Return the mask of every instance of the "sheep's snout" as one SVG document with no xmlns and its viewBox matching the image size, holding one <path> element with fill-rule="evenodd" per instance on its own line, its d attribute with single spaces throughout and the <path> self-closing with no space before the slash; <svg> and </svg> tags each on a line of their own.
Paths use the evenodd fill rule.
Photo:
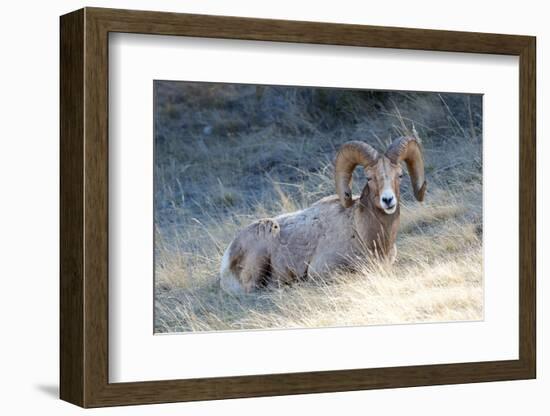
<svg viewBox="0 0 550 416">
<path fill-rule="evenodd" d="M 395 211 L 397 207 L 397 199 L 394 192 L 390 189 L 386 189 L 381 193 L 380 198 L 380 205 L 386 214 L 393 214 Z"/>
</svg>

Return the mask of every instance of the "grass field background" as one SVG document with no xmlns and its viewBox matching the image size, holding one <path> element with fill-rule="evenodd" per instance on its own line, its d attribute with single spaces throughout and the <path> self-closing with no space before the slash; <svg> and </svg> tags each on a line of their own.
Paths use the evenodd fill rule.
<svg viewBox="0 0 550 416">
<path fill-rule="evenodd" d="M 155 332 L 174 332 L 362 325 L 474 320 L 483 319 L 482 196 L 482 96 L 469 94 L 371 91 L 183 82 L 155 81 L 155 196 Z M 359 272 L 334 275 L 328 280 L 316 280 L 241 296 L 228 295 L 219 288 L 218 274 L 221 257 L 237 230 L 255 220 L 301 209 L 325 196 L 334 194 L 333 159 L 339 145 L 349 140 L 364 140 L 382 152 L 397 135 L 411 132 L 413 125 L 423 142 L 428 189 L 424 203 L 417 203 L 412 196 L 408 177 L 402 181 L 401 224 L 397 240 L 398 256 L 393 266 L 366 259 Z M 353 191 L 358 192 L 365 182 L 361 169 L 356 169 Z"/>
</svg>

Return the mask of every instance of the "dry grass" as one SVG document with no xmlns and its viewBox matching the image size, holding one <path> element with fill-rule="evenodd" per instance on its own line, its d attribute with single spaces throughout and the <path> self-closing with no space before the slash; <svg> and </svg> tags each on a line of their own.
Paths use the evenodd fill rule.
<svg viewBox="0 0 550 416">
<path fill-rule="evenodd" d="M 467 210 L 461 205 L 453 205 L 454 196 L 440 191 L 435 193 L 437 200 L 432 199 L 423 206 L 414 204 L 403 206 L 402 226 L 398 241 L 399 258 L 393 266 L 365 260 L 358 273 L 339 274 L 328 281 L 319 279 L 240 297 L 229 296 L 220 290 L 217 281 L 217 270 L 220 265 L 223 230 L 236 230 L 240 224 L 234 221 L 217 230 L 219 237 L 211 236 L 215 255 L 210 257 L 167 249 L 159 250 L 163 255 L 158 261 L 157 284 L 160 292 L 157 301 L 157 330 L 161 332 L 310 327 L 471 320 L 481 319 L 483 291 L 482 278 L 482 247 L 478 224 L 468 221 Z"/>
<path fill-rule="evenodd" d="M 402 111 L 378 109 L 376 119 L 337 130 L 307 132 L 299 131 L 287 132 L 275 127 L 260 131 L 228 130 L 203 140 L 210 156 L 215 155 L 215 166 L 205 163 L 193 140 L 167 138 L 156 165 L 155 301 L 155 332 L 173 332 L 364 325 L 473 320 L 483 319 L 482 239 L 481 132 L 472 125 L 464 129 L 443 98 L 436 109 L 433 97 L 406 96 L 397 108 Z M 359 263 L 359 272 L 334 275 L 328 280 L 317 279 L 281 288 L 275 288 L 237 297 L 226 294 L 219 288 L 218 271 L 223 251 L 239 228 L 256 219 L 302 208 L 333 191 L 331 156 L 333 148 L 350 137 L 369 130 L 374 144 L 381 149 L 387 140 L 380 139 L 408 128 L 413 120 L 424 141 L 429 188 L 425 203 L 420 204 L 412 200 L 407 184 L 403 190 L 401 226 L 398 238 L 398 260 L 393 266 L 367 259 Z M 427 110 L 448 115 L 438 137 L 438 120 L 419 119 Z M 209 114 L 218 130 L 225 119 L 223 113 Z M 167 116 L 173 119 L 177 106 L 168 99 Z M 192 155 L 186 147 L 188 142 L 196 148 Z M 385 121 L 390 127 L 373 129 L 373 125 L 383 125 Z M 413 100 L 409 113 L 406 100 Z"/>
</svg>

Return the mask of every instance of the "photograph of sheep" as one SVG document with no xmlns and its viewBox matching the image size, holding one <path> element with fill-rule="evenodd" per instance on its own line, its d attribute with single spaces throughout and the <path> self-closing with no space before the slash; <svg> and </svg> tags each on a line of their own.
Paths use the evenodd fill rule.
<svg viewBox="0 0 550 416">
<path fill-rule="evenodd" d="M 482 119 L 482 94 L 376 90 L 154 80 L 154 333 L 164 333 L 333 327 L 471 321 L 484 319 L 483 252 Z"/>
</svg>

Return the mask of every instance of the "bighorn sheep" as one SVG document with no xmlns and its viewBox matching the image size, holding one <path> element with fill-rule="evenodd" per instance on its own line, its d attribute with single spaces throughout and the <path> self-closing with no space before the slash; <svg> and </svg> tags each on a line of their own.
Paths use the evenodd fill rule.
<svg viewBox="0 0 550 416">
<path fill-rule="evenodd" d="M 271 282 L 283 284 L 317 275 L 323 275 L 341 267 L 351 267 L 352 259 L 375 253 L 393 262 L 396 254 L 395 242 L 399 223 L 400 182 L 402 175 L 401 161 L 405 162 L 410 176 L 414 195 L 418 201 L 422 201 L 426 190 L 423 159 L 419 140 L 414 137 L 400 137 L 390 145 L 384 155 L 380 155 L 375 149 L 365 142 L 351 141 L 341 145 L 335 160 L 335 182 L 337 195 L 324 198 L 303 210 L 257 221 L 241 230 L 227 248 L 223 256 L 220 272 L 220 282 L 223 289 L 231 293 L 247 293 Z M 360 196 L 352 198 L 351 187 L 352 173 L 357 165 L 364 167 L 367 181 Z"/>
</svg>

